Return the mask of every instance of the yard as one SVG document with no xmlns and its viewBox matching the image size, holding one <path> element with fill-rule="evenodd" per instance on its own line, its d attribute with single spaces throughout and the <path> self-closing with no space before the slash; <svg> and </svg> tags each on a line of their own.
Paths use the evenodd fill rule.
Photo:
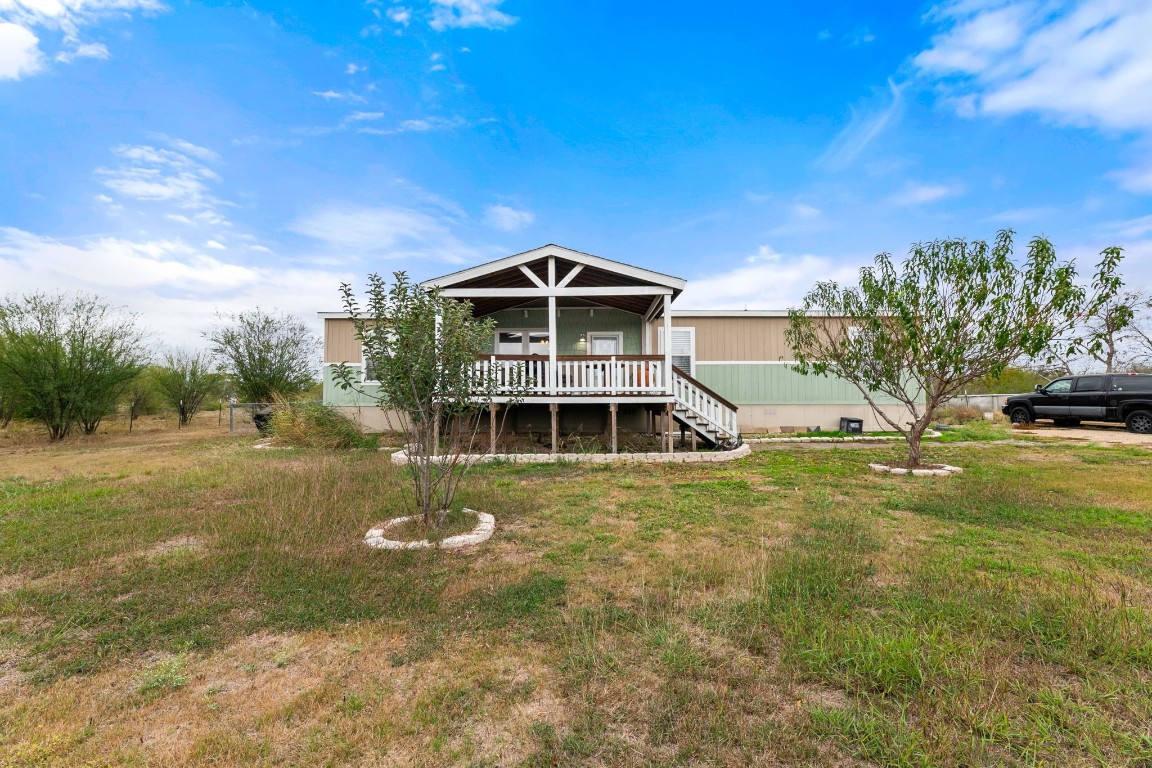
<svg viewBox="0 0 1152 768">
<path fill-rule="evenodd" d="M 498 516 L 497 534 L 480 551 L 466 554 L 373 552 L 360 543 L 367 528 L 404 510 L 405 486 L 384 453 L 253 450 L 256 437 L 223 435 L 214 416 L 190 430 L 111 434 L 55 446 L 18 436 L 0 442 L 0 766 L 273 765 L 489 766 L 648 765 L 1152 765 L 1152 445 L 1098 446 L 1014 435 L 994 427 L 957 431 L 927 449 L 927 458 L 968 468 L 954 478 L 901 478 L 868 474 L 868 461 L 902 455 L 900 446 L 765 449 L 733 464 L 692 466 L 489 465 L 475 473 L 462 501 Z"/>
</svg>

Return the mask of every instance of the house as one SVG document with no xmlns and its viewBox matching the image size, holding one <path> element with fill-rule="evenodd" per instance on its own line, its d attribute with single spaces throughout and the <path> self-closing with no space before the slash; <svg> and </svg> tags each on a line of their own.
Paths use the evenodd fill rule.
<svg viewBox="0 0 1152 768">
<path fill-rule="evenodd" d="M 845 380 L 800 375 L 788 365 L 794 358 L 783 336 L 789 320 L 785 311 L 673 310 L 673 305 L 687 284 L 683 279 L 554 245 L 548 245 L 423 282 L 441 289 L 444 295 L 471 302 L 475 316 L 495 319 L 496 329 L 489 352 L 475 363 L 479 372 L 494 374 L 499 381 L 528 380 L 528 390 L 501 420 L 508 430 L 550 433 L 555 447 L 558 434 L 608 432 L 615 444 L 617 429 L 658 434 L 669 451 L 678 432 L 683 440 L 714 446 L 735 442 L 742 433 L 809 428 L 837 429 L 841 417 L 863 418 L 866 430 L 883 429 L 860 394 Z M 324 321 L 324 403 L 343 410 L 366 429 L 382 429 L 385 419 L 370 399 L 335 386 L 332 366 L 343 363 L 364 368 L 352 321 L 342 312 L 320 314 Z M 495 408 L 507 402 L 509 396 L 497 396 Z"/>
</svg>

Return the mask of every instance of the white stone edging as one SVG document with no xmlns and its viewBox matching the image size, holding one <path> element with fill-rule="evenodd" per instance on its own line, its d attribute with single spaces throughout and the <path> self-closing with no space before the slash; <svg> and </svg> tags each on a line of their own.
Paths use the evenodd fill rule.
<svg viewBox="0 0 1152 768">
<path fill-rule="evenodd" d="M 905 437 L 898 435 L 887 435 L 839 437 L 782 437 L 744 438 L 745 443 L 767 444 L 780 443 L 812 443 L 863 442 L 904 441 Z M 928 430 L 924 433 L 923 438 L 936 438 L 941 437 L 942 433 L 936 430 Z"/>
<path fill-rule="evenodd" d="M 390 528 L 418 518 L 416 515 L 394 518 L 371 530 L 365 535 L 365 544 L 374 548 L 394 550 L 410 550 L 434 548 L 450 550 L 483 543 L 493 535 L 495 528 L 495 519 L 493 515 L 465 508 L 463 512 L 477 515 L 478 520 L 477 525 L 468 533 L 445 538 L 438 543 L 427 540 L 409 541 L 401 541 L 386 538 L 384 534 Z"/>
<path fill-rule="evenodd" d="M 892 467 L 888 465 L 877 463 L 871 463 L 867 465 L 872 472 L 883 474 L 923 476 L 940 476 L 944 477 L 963 474 L 963 468 L 944 464 L 932 465 L 923 468 L 911 469 L 903 467 Z"/>
<path fill-rule="evenodd" d="M 586 463 L 696 463 L 725 462 L 744 457 L 751 453 L 751 447 L 745 444 L 729 451 L 712 451 L 669 453 L 628 453 L 606 454 L 573 453 L 509 454 L 477 454 L 461 457 L 461 462 L 472 463 L 486 463 L 496 461 L 503 461 L 511 463 L 546 463 L 563 462 Z M 391 462 L 397 465 L 406 465 L 410 462 L 406 449 L 392 453 Z"/>
</svg>

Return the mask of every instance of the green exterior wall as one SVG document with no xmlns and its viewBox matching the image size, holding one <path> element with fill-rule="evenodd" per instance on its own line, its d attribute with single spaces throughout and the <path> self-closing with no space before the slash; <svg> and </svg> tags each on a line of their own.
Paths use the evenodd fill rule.
<svg viewBox="0 0 1152 768">
<path fill-rule="evenodd" d="M 327 365 L 323 367 L 323 401 L 326 405 L 342 407 L 347 406 L 375 406 L 377 401 L 366 394 L 362 394 L 353 390 L 344 390 L 336 385 L 334 377 L 335 366 Z M 370 386 L 365 388 L 367 393 L 374 393 L 379 390 L 379 386 Z"/>
<path fill-rule="evenodd" d="M 744 363 L 716 365 L 697 361 L 695 378 L 733 403 L 742 404 L 786 405 L 795 404 L 860 404 L 865 400 L 853 385 L 841 379 L 816 376 L 803 376 L 785 364 L 760 364 Z M 878 403 L 896 403 L 895 399 L 882 395 L 875 395 Z"/>
<path fill-rule="evenodd" d="M 570 309 L 560 308 L 557 319 L 557 355 L 578 355 L 587 354 L 586 345 L 579 344 L 579 337 L 588 332 L 623 332 L 623 354 L 632 355 L 642 354 L 642 320 L 640 316 L 620 310 L 604 308 L 596 308 L 591 316 L 588 309 L 574 308 Z M 547 309 L 518 310 L 499 311 L 488 316 L 496 320 L 498 328 L 516 329 L 547 330 L 549 326 Z"/>
</svg>

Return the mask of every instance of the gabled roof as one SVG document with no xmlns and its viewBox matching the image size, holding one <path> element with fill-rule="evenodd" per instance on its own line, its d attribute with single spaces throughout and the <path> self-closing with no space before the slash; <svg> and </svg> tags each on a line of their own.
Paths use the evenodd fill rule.
<svg viewBox="0 0 1152 768">
<path fill-rule="evenodd" d="M 477 313 L 483 315 L 503 309 L 532 305 L 538 303 L 523 296 L 492 296 L 492 289 L 537 289 L 540 283 L 547 285 L 549 256 L 556 260 L 556 280 L 559 284 L 571 275 L 565 285 L 570 288 L 617 288 L 631 286 L 649 286 L 669 289 L 673 299 L 681 293 L 687 282 L 683 279 L 552 244 L 422 282 L 423 286 L 456 289 L 454 293 L 470 288 L 484 289 L 484 296 L 470 297 Z M 642 314 L 650 309 L 652 296 L 593 296 L 582 299 L 572 299 L 566 305 L 602 305 Z M 536 276 L 535 281 L 525 270 Z"/>
</svg>

